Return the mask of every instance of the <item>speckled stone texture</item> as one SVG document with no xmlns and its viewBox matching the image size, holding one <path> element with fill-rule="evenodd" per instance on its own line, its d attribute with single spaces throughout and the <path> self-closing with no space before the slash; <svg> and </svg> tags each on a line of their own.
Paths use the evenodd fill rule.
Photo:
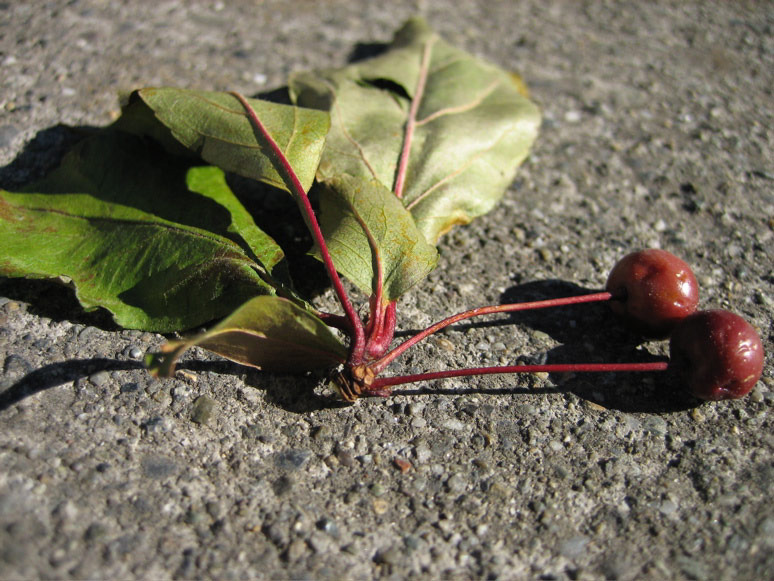
<svg viewBox="0 0 774 581">
<path fill-rule="evenodd" d="M 338 406 L 320 386 L 320 378 L 264 374 L 226 363 L 196 348 L 186 355 L 176 379 L 155 381 L 140 366 L 141 355 L 162 345 L 161 335 L 116 329 L 104 313 L 82 313 L 69 290 L 44 282 L 3 280 L 0 289 L 0 579 L 298 578 L 763 579 L 774 577 L 774 414 L 774 382 L 770 356 L 758 386 L 742 401 L 699 405 L 680 395 L 674 382 L 655 374 L 489 376 L 406 387 L 390 398 Z M 539 142 L 498 209 L 442 239 L 439 268 L 399 303 L 399 330 L 417 329 L 454 312 L 489 303 L 554 296 L 602 286 L 615 259 L 632 250 L 653 245 L 675 252 L 693 266 L 701 287 L 701 305 L 733 309 L 753 323 L 772 352 L 774 192 L 774 8 L 767 2 L 396 1 L 74 2 L 0 2 L 0 187 L 15 189 L 52 168 L 81 133 L 64 127 L 101 127 L 117 117 L 119 92 L 156 84 L 257 94 L 282 86 L 292 70 L 341 65 L 389 37 L 406 18 L 420 12 L 448 41 L 523 75 L 545 116 Z M 666 352 L 664 342 L 638 343 L 599 305 L 460 323 L 396 361 L 393 374 L 521 361 L 641 361 Z M 333 296 L 325 292 L 316 300 L 332 308 Z"/>
</svg>

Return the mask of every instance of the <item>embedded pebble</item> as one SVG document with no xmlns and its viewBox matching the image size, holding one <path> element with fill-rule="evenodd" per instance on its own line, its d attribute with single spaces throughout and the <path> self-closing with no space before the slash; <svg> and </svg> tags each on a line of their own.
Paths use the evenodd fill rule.
<svg viewBox="0 0 774 581">
<path fill-rule="evenodd" d="M 394 546 L 383 551 L 379 551 L 374 558 L 374 562 L 378 563 L 391 565 L 395 565 L 401 562 L 404 557 L 404 552 Z"/>
<path fill-rule="evenodd" d="M 274 492 L 277 496 L 282 496 L 288 493 L 292 490 L 293 486 L 293 480 L 289 475 L 284 475 L 276 479 L 272 484 L 272 488 Z"/>
<path fill-rule="evenodd" d="M 161 433 L 169 431 L 170 429 L 169 421 L 165 417 L 159 416 L 154 416 L 140 425 L 146 434 L 150 434 Z"/>
<path fill-rule="evenodd" d="M 561 555 L 569 559 L 575 559 L 583 555 L 590 540 L 589 538 L 582 535 L 578 535 L 567 540 L 560 544 L 559 549 Z"/>
<path fill-rule="evenodd" d="M 143 355 L 143 351 L 139 347 L 135 346 L 131 346 L 126 350 L 126 355 L 130 358 L 135 360 L 139 360 Z"/>
<path fill-rule="evenodd" d="M 198 424 L 203 425 L 207 424 L 211 420 L 216 404 L 215 400 L 206 395 L 202 395 L 194 401 L 191 412 L 191 421 Z"/>
<path fill-rule="evenodd" d="M 382 484 L 377 482 L 372 484 L 369 488 L 369 490 L 373 496 L 378 497 L 382 496 L 386 494 L 387 490 Z"/>
<path fill-rule="evenodd" d="M 143 457 L 141 464 L 144 474 L 148 477 L 154 479 L 163 479 L 173 475 L 177 472 L 177 464 L 167 457 L 159 455 L 151 455 Z"/>
<path fill-rule="evenodd" d="M 0 148 L 9 147 L 12 143 L 14 139 L 20 132 L 20 130 L 17 126 L 9 124 L 5 124 L 0 126 Z"/>
<path fill-rule="evenodd" d="M 662 502 L 658 510 L 664 515 L 668 516 L 672 514 L 676 511 L 678 507 L 676 503 L 671 500 L 667 499 Z"/>
<path fill-rule="evenodd" d="M 435 337 L 434 344 L 438 347 L 450 353 L 455 352 L 456 348 L 455 344 L 451 341 L 443 337 Z"/>
<path fill-rule="evenodd" d="M 460 473 L 456 473 L 447 480 L 446 484 L 450 492 L 454 494 L 458 494 L 464 492 L 467 486 L 466 480 Z"/>
<path fill-rule="evenodd" d="M 288 560 L 293 561 L 297 560 L 306 552 L 307 548 L 306 544 L 302 539 L 297 539 L 292 542 L 288 548 L 287 553 Z"/>
<path fill-rule="evenodd" d="M 411 426 L 415 429 L 421 429 L 426 427 L 427 426 L 427 422 L 424 418 L 420 417 L 416 417 L 411 420 Z"/>
<path fill-rule="evenodd" d="M 442 423 L 442 427 L 443 427 L 449 430 L 456 431 L 460 431 L 465 429 L 466 425 L 461 421 L 457 419 L 449 419 Z"/>
<path fill-rule="evenodd" d="M 316 553 L 330 553 L 334 546 L 334 543 L 330 536 L 320 531 L 314 531 L 310 536 L 307 542 L 311 548 Z"/>
<path fill-rule="evenodd" d="M 335 538 L 338 538 L 342 535 L 335 521 L 327 517 L 324 517 L 316 523 L 317 528 Z"/>
<path fill-rule="evenodd" d="M 279 452 L 274 455 L 274 463 L 278 468 L 291 471 L 300 469 L 308 460 L 312 454 L 309 450 L 301 449 L 291 449 L 285 451 Z"/>
<path fill-rule="evenodd" d="M 568 123 L 578 123 L 581 119 L 581 112 L 576 110 L 570 110 L 565 112 L 564 116 L 564 120 Z"/>
<path fill-rule="evenodd" d="M 337 452 L 336 456 L 341 465 L 347 467 L 351 467 L 355 465 L 355 457 L 350 451 L 341 449 Z"/>
<path fill-rule="evenodd" d="M 138 383 L 134 382 L 129 382 L 121 385 L 119 391 L 122 393 L 137 393 L 140 391 L 140 387 Z"/>
<path fill-rule="evenodd" d="M 5 359 L 4 366 L 4 371 L 6 375 L 13 379 L 17 379 L 29 373 L 34 369 L 31 363 L 22 357 L 14 354 L 12 354 Z"/>
<path fill-rule="evenodd" d="M 653 434 L 661 436 L 666 435 L 668 428 L 666 421 L 662 418 L 658 416 L 648 416 L 643 419 L 642 424 L 645 429 Z"/>
<path fill-rule="evenodd" d="M 102 387 L 108 383 L 110 379 L 110 375 L 107 371 L 99 371 L 89 376 L 89 381 L 94 385 L 98 387 Z"/>
<path fill-rule="evenodd" d="M 430 458 L 432 454 L 431 450 L 427 446 L 423 445 L 422 446 L 418 446 L 414 448 L 414 455 L 418 463 L 422 464 L 427 462 Z"/>
<path fill-rule="evenodd" d="M 386 499 L 378 498 L 374 498 L 372 501 L 372 506 L 374 511 L 377 515 L 381 515 L 385 513 L 389 510 L 389 504 Z"/>
</svg>

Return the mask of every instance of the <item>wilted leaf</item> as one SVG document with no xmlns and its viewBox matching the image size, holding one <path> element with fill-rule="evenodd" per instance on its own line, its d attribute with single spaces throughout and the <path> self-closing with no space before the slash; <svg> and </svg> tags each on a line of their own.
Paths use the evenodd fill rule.
<svg viewBox="0 0 774 581">
<path fill-rule="evenodd" d="M 65 158 L 61 166 L 46 179 L 26 189 L 35 193 L 0 192 L 0 245 L 3 249 L 0 271 L 3 276 L 43 278 L 67 277 L 74 285 L 78 299 L 85 308 L 104 307 L 112 312 L 117 323 L 124 327 L 165 332 L 186 329 L 226 315 L 253 296 L 275 292 L 276 283 L 270 273 L 283 256 L 279 247 L 253 224 L 251 218 L 223 182 L 221 171 L 214 168 L 194 168 L 189 175 L 187 165 L 133 136 L 109 131 L 80 143 Z"/>
<path fill-rule="evenodd" d="M 378 277 L 382 278 L 384 302 L 394 300 L 428 274 L 435 266 L 437 259 L 437 250 L 428 243 L 417 229 L 410 214 L 390 191 L 376 180 L 361 180 L 344 175 L 325 182 L 326 188 L 320 195 L 321 216 L 320 221 L 327 244 L 338 270 L 357 285 L 365 294 L 374 294 L 378 286 Z"/>
<path fill-rule="evenodd" d="M 536 136 L 540 120 L 538 108 L 522 94 L 523 90 L 510 74 L 449 45 L 432 32 L 422 20 L 412 19 L 398 32 L 388 51 L 380 56 L 339 69 L 292 75 L 290 82 L 291 94 L 297 104 L 331 111 L 331 128 L 318 172 L 318 179 L 326 180 L 345 173 L 364 180 L 374 179 L 400 195 L 427 240 L 432 243 L 455 224 L 462 224 L 490 210 L 507 189 Z M 413 134 L 408 150 L 405 180 L 401 185 L 399 167 L 409 126 Z"/>
<path fill-rule="evenodd" d="M 163 376 L 170 376 L 180 355 L 190 347 L 199 346 L 241 364 L 272 371 L 298 372 L 329 367 L 343 363 L 347 356 L 347 349 L 343 344 L 320 319 L 289 301 L 275 296 L 260 296 L 250 300 L 212 329 L 191 339 L 167 344 L 162 353 L 149 356 L 147 363 L 152 373 Z"/>
<path fill-rule="evenodd" d="M 283 180 L 275 169 L 270 152 L 264 141 L 254 130 L 242 105 L 233 94 L 169 88 L 146 88 L 133 93 L 123 115 L 115 124 L 115 128 L 152 137 L 177 154 L 178 149 L 170 136 L 185 147 L 201 156 L 204 160 L 225 170 L 287 189 Z M 306 190 L 311 187 L 320 158 L 329 126 L 328 113 L 255 99 L 247 99 L 286 157 Z"/>
</svg>

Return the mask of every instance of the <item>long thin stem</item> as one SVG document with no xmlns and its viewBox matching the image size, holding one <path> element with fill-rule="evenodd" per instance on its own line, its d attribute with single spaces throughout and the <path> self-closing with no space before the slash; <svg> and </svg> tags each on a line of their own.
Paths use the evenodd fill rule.
<svg viewBox="0 0 774 581">
<path fill-rule="evenodd" d="M 431 52 L 432 42 L 428 41 L 424 47 L 417 85 L 414 94 L 410 108 L 409 115 L 406 125 L 403 145 L 395 182 L 394 193 L 400 200 L 403 196 L 403 193 L 414 132 L 417 121 L 417 116 L 425 88 L 428 73 Z"/>
<path fill-rule="evenodd" d="M 379 391 L 390 386 L 455 377 L 478 375 L 520 373 L 531 373 L 542 372 L 553 373 L 576 372 L 650 372 L 667 371 L 669 361 L 659 361 L 657 362 L 635 363 L 562 364 L 524 365 L 485 367 L 451 370 L 381 378 L 376 378 L 368 389 L 372 391 Z"/>
<path fill-rule="evenodd" d="M 352 304 L 337 272 L 320 227 L 306 192 L 292 167 L 281 149 L 260 120 L 251 105 L 244 96 L 236 92 L 230 92 L 234 97 L 238 99 L 244 108 L 252 124 L 271 149 L 274 167 L 294 194 L 299 204 L 306 223 L 320 251 L 321 257 L 338 299 L 350 324 L 353 335 L 353 352 L 363 350 L 365 335 L 363 325 Z"/>
<path fill-rule="evenodd" d="M 608 292 L 601 292 L 592 294 L 538 301 L 481 307 L 456 314 L 434 324 L 403 342 L 370 366 L 373 371 L 377 374 L 396 358 L 408 349 L 425 338 L 448 326 L 463 320 L 477 316 L 489 314 L 537 309 L 584 303 L 610 300 L 612 295 Z"/>
</svg>

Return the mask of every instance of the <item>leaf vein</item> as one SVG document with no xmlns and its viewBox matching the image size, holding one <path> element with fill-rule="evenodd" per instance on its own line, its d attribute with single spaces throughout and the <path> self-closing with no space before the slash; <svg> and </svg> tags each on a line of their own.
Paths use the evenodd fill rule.
<svg viewBox="0 0 774 581">
<path fill-rule="evenodd" d="M 505 137 L 513 131 L 513 128 L 508 128 L 488 147 L 478 152 L 457 168 L 439 180 L 432 186 L 426 190 L 408 204 L 406 208 L 410 211 L 421 202 L 445 184 L 465 172 L 474 163 L 497 146 Z"/>
<path fill-rule="evenodd" d="M 417 127 L 430 123 L 440 117 L 447 115 L 464 113 L 478 106 L 496 90 L 500 86 L 500 81 L 496 80 L 487 87 L 473 100 L 466 104 L 459 105 L 454 107 L 448 107 L 438 110 L 424 118 L 416 122 Z"/>
<path fill-rule="evenodd" d="M 336 118 L 342 133 L 344 136 L 357 151 L 360 158 L 371 174 L 374 179 L 378 179 L 377 173 L 367 158 L 364 150 L 361 145 L 348 131 L 337 99 L 333 99 L 333 107 L 336 113 Z M 326 81 L 326 84 L 331 91 L 335 96 L 335 88 L 330 83 Z"/>
</svg>

